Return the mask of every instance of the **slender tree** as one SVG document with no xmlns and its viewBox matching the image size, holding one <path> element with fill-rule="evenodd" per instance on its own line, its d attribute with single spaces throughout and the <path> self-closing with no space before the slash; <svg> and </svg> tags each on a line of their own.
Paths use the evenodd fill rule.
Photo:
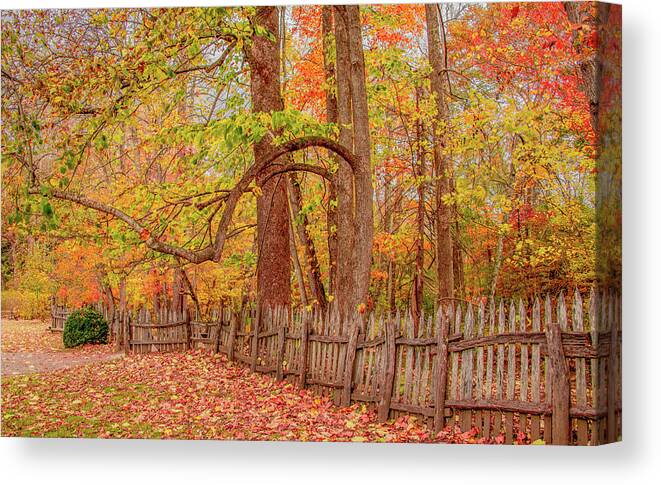
<svg viewBox="0 0 661 485">
<path fill-rule="evenodd" d="M 435 100 L 436 114 L 432 124 L 433 132 L 433 152 L 436 182 L 436 219 L 437 297 L 439 301 L 446 298 L 452 298 L 454 289 L 453 253 L 451 230 L 452 208 L 444 199 L 450 192 L 449 176 L 450 166 L 448 158 L 444 151 L 446 143 L 446 131 L 449 119 L 446 53 L 446 45 L 441 30 L 438 5 L 434 4 L 426 4 L 425 8 L 427 27 L 427 35 L 429 60 L 432 70 L 430 77 L 431 92 Z"/>
</svg>

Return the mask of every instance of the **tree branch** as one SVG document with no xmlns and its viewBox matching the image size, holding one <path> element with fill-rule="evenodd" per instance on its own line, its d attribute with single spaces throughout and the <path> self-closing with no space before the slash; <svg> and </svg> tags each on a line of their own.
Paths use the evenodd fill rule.
<svg viewBox="0 0 661 485">
<path fill-rule="evenodd" d="M 320 166 L 302 163 L 294 163 L 280 166 L 275 166 L 266 173 L 263 182 L 265 182 L 275 176 L 284 173 L 300 171 L 308 172 L 316 174 L 333 183 L 335 182 L 334 175 L 325 168 Z"/>
<path fill-rule="evenodd" d="M 328 138 L 315 136 L 294 139 L 277 146 L 259 163 L 253 164 L 234 187 L 229 192 L 222 195 L 225 205 L 222 216 L 216 231 L 214 243 L 195 251 L 168 244 L 153 237 L 138 220 L 117 208 L 99 201 L 66 191 L 50 188 L 47 196 L 62 200 L 66 200 L 97 211 L 113 216 L 121 221 L 143 238 L 147 235 L 145 242 L 148 248 L 161 253 L 175 256 L 195 264 L 210 260 L 219 261 L 225 242 L 229 236 L 227 232 L 232 220 L 234 210 L 240 198 L 248 189 L 250 184 L 257 174 L 266 168 L 282 156 L 293 152 L 312 147 L 321 147 L 332 151 L 343 158 L 353 170 L 357 167 L 357 158 L 351 151 L 342 145 Z M 306 164 L 291 164 L 275 170 L 273 174 L 287 172 L 295 170 L 304 170 L 318 174 L 332 181 L 332 176 L 326 169 Z M 40 190 L 34 187 L 27 191 L 31 194 L 41 194 Z"/>
</svg>

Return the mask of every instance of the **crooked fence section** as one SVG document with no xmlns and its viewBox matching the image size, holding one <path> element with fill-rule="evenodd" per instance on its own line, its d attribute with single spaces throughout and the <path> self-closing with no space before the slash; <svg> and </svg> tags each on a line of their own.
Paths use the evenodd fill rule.
<svg viewBox="0 0 661 485">
<path fill-rule="evenodd" d="M 436 431 L 448 425 L 459 426 L 463 432 L 476 428 L 478 435 L 488 438 L 503 435 L 506 443 L 511 443 L 523 432 L 530 440 L 556 444 L 595 444 L 616 441 L 621 433 L 621 326 L 620 295 L 592 292 L 585 301 L 577 291 L 568 300 L 563 294 L 526 303 L 520 300 L 448 305 L 416 322 L 408 315 L 357 315 L 351 320 L 341 320 L 336 312 L 294 311 L 284 308 L 266 309 L 261 316 L 253 310 L 238 314 L 227 308 L 217 310 L 207 321 L 188 318 L 187 313 L 163 312 L 155 319 L 146 310 L 126 316 L 129 350 L 137 353 L 202 348 L 226 354 L 230 360 L 245 363 L 254 371 L 269 374 L 330 397 L 338 406 L 360 401 L 376 408 L 381 421 L 404 414 L 417 415 Z"/>
<path fill-rule="evenodd" d="M 63 304 L 59 304 L 52 300 L 51 303 L 50 315 L 51 317 L 48 329 L 53 332 L 63 332 L 65 323 L 68 318 L 74 309 L 70 308 Z M 115 334 L 114 330 L 116 325 L 118 325 L 118 315 L 114 310 L 100 301 L 94 305 L 93 305 L 96 309 L 110 325 L 113 335 Z"/>
<path fill-rule="evenodd" d="M 69 316 L 73 310 L 70 309 L 63 305 L 59 305 L 54 303 L 51 306 L 51 320 L 49 330 L 53 332 L 62 332 L 64 329 L 64 325 Z"/>
</svg>

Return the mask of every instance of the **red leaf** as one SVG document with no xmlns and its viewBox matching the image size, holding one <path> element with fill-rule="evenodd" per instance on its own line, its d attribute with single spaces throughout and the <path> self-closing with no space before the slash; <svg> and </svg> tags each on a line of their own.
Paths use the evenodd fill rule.
<svg viewBox="0 0 661 485">
<path fill-rule="evenodd" d="M 517 17 L 520 9 L 520 7 L 519 5 L 515 5 L 511 10 L 510 14 L 510 18 L 513 19 Z"/>
</svg>

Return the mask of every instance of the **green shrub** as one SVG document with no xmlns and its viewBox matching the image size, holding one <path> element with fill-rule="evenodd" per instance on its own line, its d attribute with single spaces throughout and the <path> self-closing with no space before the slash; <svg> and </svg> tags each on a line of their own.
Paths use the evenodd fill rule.
<svg viewBox="0 0 661 485">
<path fill-rule="evenodd" d="M 108 335 L 108 323 L 103 319 L 102 315 L 91 307 L 87 307 L 71 313 L 64 325 L 63 339 L 64 347 L 69 348 L 79 346 L 88 343 L 107 343 Z"/>
</svg>

